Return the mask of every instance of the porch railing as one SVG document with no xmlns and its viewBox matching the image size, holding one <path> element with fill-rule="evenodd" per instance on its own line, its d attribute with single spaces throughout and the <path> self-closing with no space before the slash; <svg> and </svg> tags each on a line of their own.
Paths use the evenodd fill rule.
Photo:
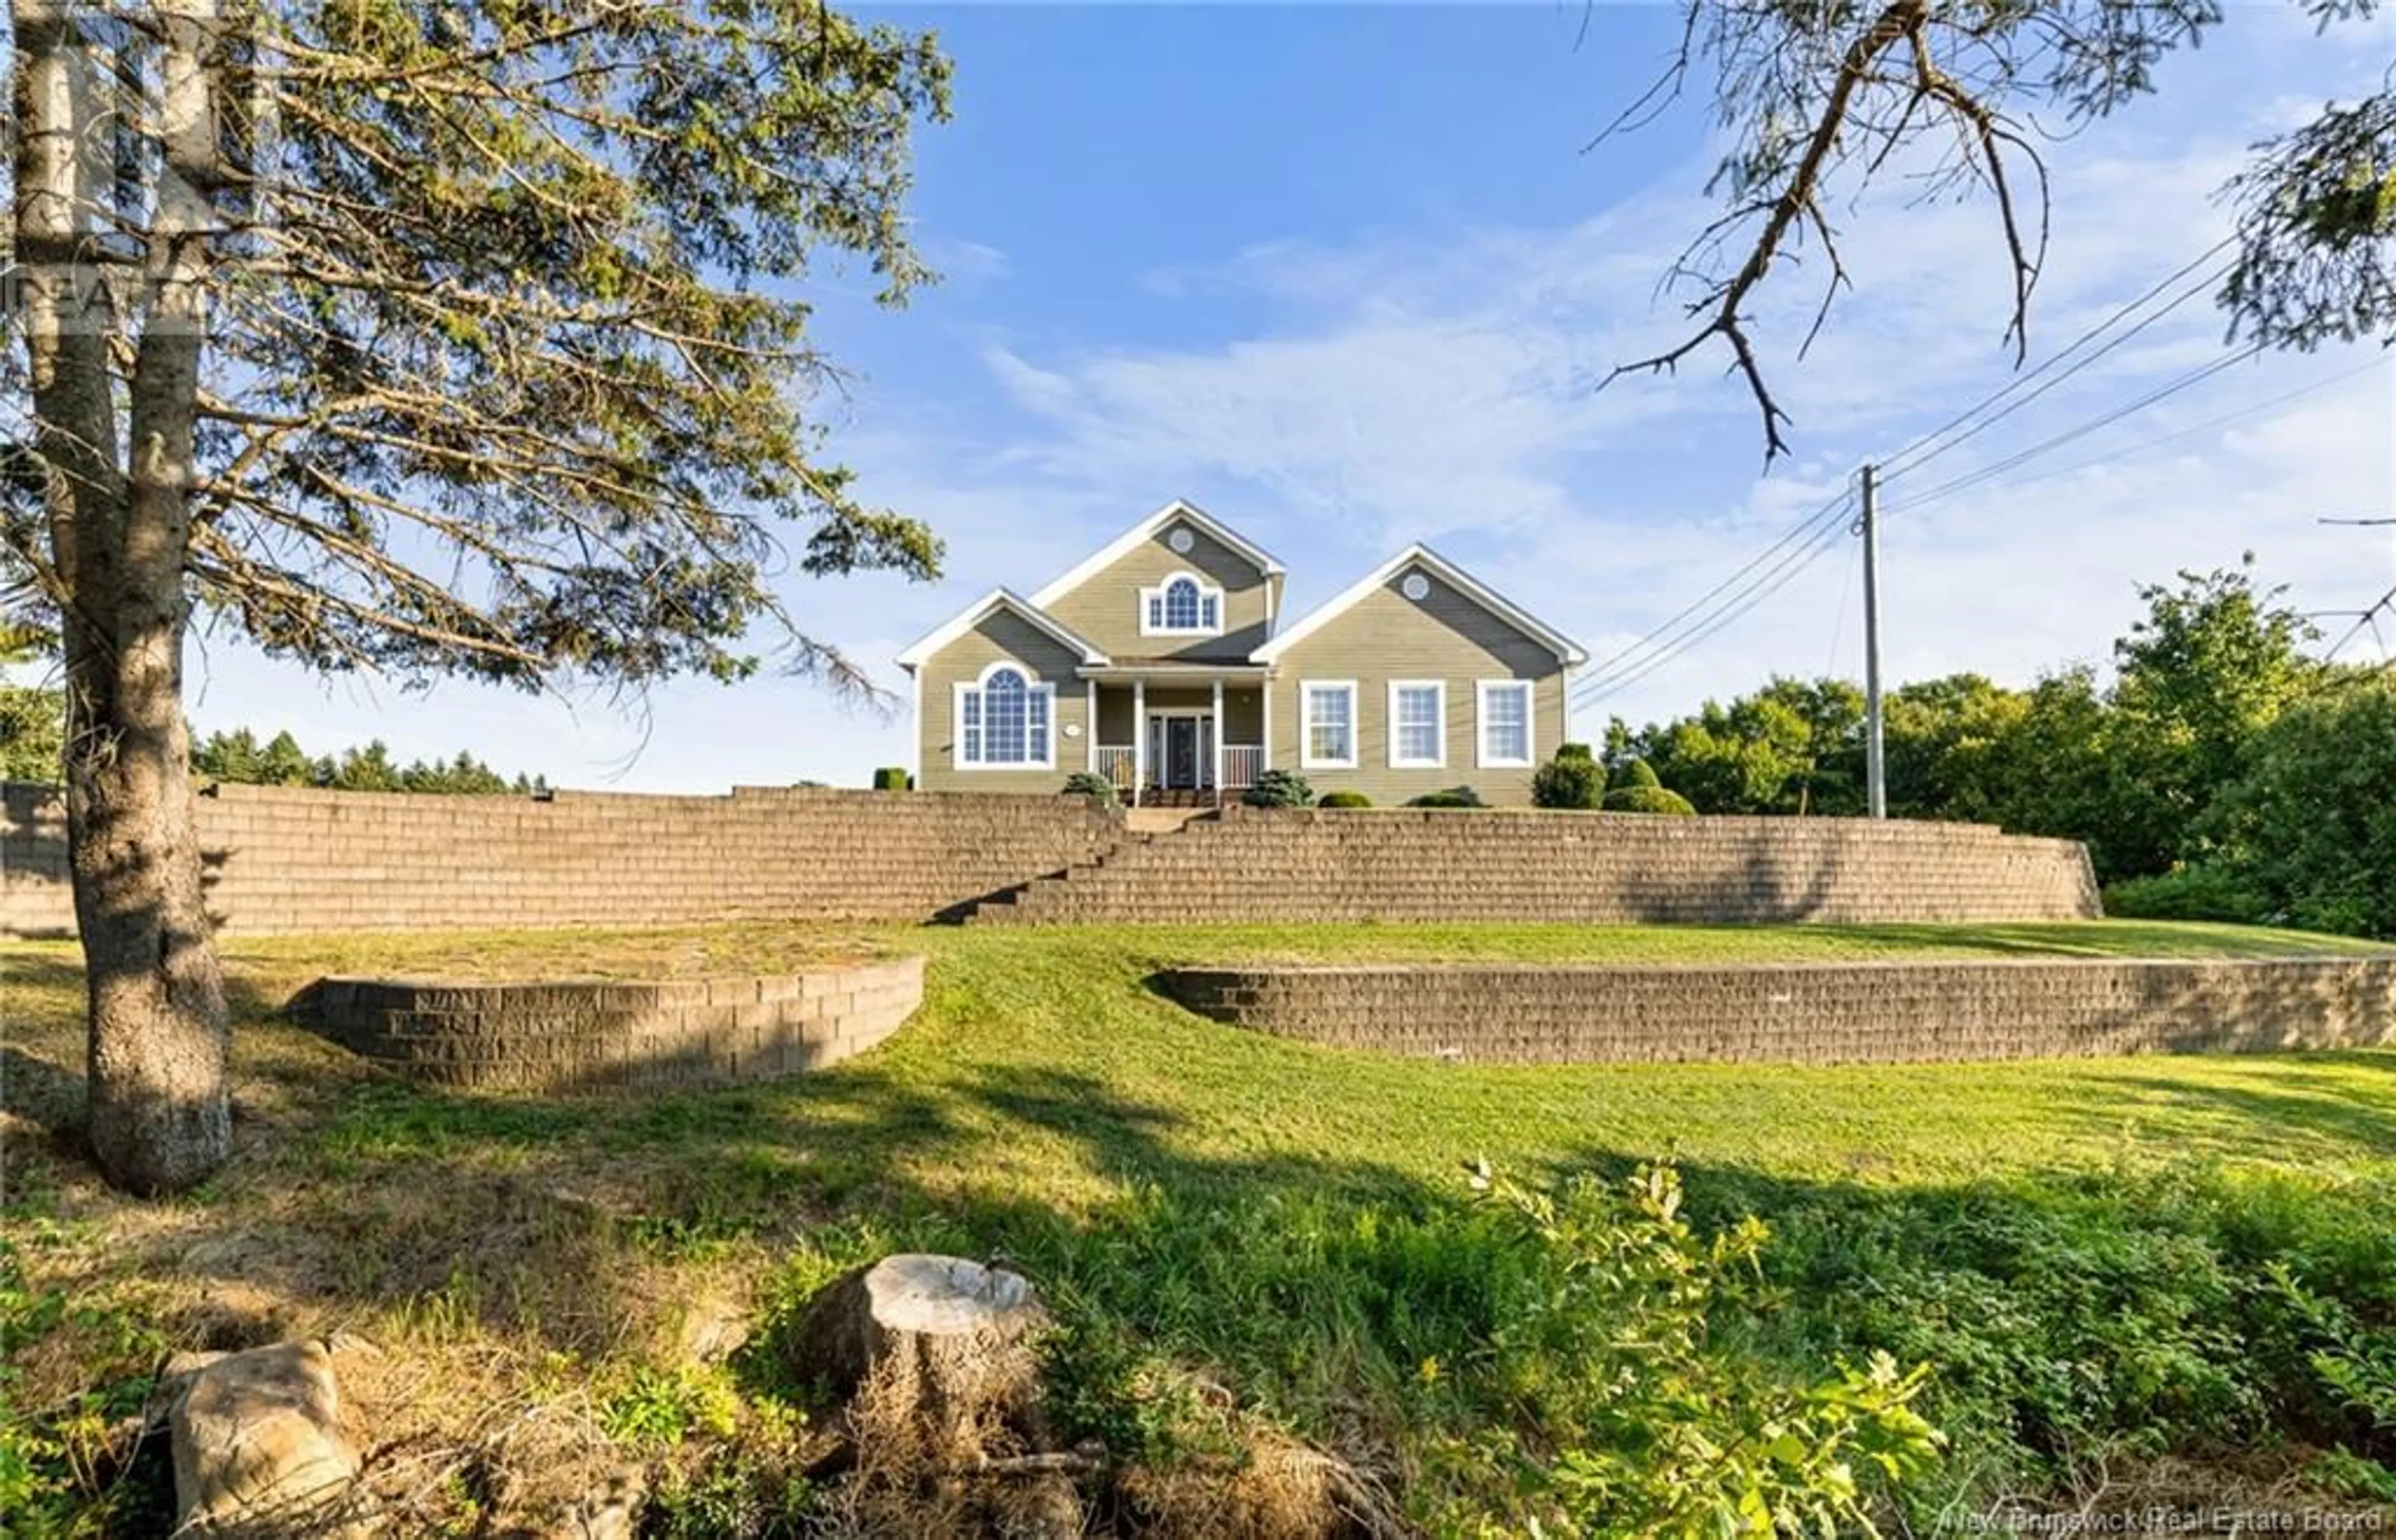
<svg viewBox="0 0 2396 1540">
<path fill-rule="evenodd" d="M 1222 789 L 1226 791 L 1242 791 L 1255 785 L 1263 769 L 1263 746 L 1224 744 L 1222 750 Z M 1096 772 L 1127 793 L 1133 790 L 1138 774 L 1136 747 L 1101 745 L 1096 749 Z M 1199 772 L 1203 780 L 1211 767 L 1202 764 Z M 1155 781 L 1156 766 L 1151 765 L 1150 781 Z"/>
</svg>

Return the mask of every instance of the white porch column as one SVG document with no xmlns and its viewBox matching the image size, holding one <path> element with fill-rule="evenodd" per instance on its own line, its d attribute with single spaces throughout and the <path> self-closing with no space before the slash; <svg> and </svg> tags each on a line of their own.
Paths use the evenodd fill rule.
<svg viewBox="0 0 2396 1540">
<path fill-rule="evenodd" d="M 1132 805 L 1138 806 L 1146 780 L 1148 737 L 1148 726 L 1145 707 L 1145 693 L 1144 679 L 1136 679 L 1134 683 L 1135 779 Z"/>
<path fill-rule="evenodd" d="M 1271 768 L 1271 751 L 1272 736 L 1272 678 L 1269 675 L 1259 683 L 1261 712 L 1261 745 L 1259 771 Z"/>
<path fill-rule="evenodd" d="M 1085 771 L 1095 773 L 1098 768 L 1098 685 L 1095 680 L 1085 681 L 1085 716 L 1084 726 L 1085 744 Z"/>
<path fill-rule="evenodd" d="M 1219 675 L 1212 683 L 1212 762 L 1210 785 L 1219 803 L 1222 791 L 1224 722 L 1224 686 Z"/>
</svg>

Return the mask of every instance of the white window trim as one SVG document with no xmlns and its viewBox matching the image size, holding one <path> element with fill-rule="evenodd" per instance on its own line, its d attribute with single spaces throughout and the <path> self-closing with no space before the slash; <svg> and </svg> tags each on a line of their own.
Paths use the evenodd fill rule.
<svg viewBox="0 0 2396 1540">
<path fill-rule="evenodd" d="M 1154 585 L 1138 589 L 1139 633 L 1143 636 L 1165 637 L 1211 637 L 1223 635 L 1226 605 L 1224 591 L 1220 586 L 1210 584 L 1195 573 L 1183 569 L 1168 573 Z M 1202 616 L 1211 601 L 1216 619 L 1215 625 L 1186 628 L 1150 624 L 1151 610 L 1153 604 L 1161 614 L 1163 595 L 1175 582 L 1187 579 L 1198 589 Z"/>
<path fill-rule="evenodd" d="M 1387 766 L 1393 769 L 1444 769 L 1447 734 L 1446 689 L 1444 680 L 1390 680 L 1387 692 L 1388 727 Z M 1436 750 L 1434 758 L 1414 759 L 1401 757 L 1401 723 L 1399 697 L 1402 691 L 1428 689 L 1435 693 Z"/>
<path fill-rule="evenodd" d="M 976 772 L 1055 771 L 1057 742 L 1059 733 L 1054 684 L 1041 681 L 1034 670 L 1021 663 L 1003 659 L 986 666 L 971 683 L 957 681 L 952 687 L 952 733 L 954 744 L 952 760 L 956 770 Z M 1009 669 L 1022 675 L 1027 683 L 1027 711 L 1029 697 L 1044 697 L 1046 706 L 1045 755 L 1043 759 L 998 762 L 967 758 L 965 750 L 964 710 L 966 694 L 982 689 L 994 673 Z M 988 724 L 986 719 L 982 727 L 986 747 Z"/>
<path fill-rule="evenodd" d="M 1484 769 L 1534 767 L 1537 763 L 1536 694 L 1535 681 L 1510 679 L 1476 681 L 1476 767 Z M 1492 692 L 1499 690 L 1520 691 L 1524 698 L 1524 758 L 1498 758 L 1489 752 L 1488 733 L 1490 723 L 1487 701 Z"/>
<path fill-rule="evenodd" d="M 1356 769 L 1362 733 L 1358 707 L 1360 695 L 1354 680 L 1300 680 L 1298 685 L 1300 768 L 1305 769 Z M 1349 755 L 1340 759 L 1317 758 L 1313 753 L 1311 733 L 1312 718 L 1311 698 L 1318 692 L 1345 691 L 1349 700 Z"/>
</svg>

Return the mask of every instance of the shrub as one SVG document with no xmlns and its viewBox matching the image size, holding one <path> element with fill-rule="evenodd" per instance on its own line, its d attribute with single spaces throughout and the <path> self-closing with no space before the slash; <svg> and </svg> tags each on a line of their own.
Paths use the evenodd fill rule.
<svg viewBox="0 0 2396 1540">
<path fill-rule="evenodd" d="M 1329 792 L 1322 796 L 1315 805 L 1324 808 L 1368 808 L 1373 805 L 1369 797 L 1360 792 L 1345 790 Z"/>
<path fill-rule="evenodd" d="M 1315 799 L 1313 790 L 1302 776 L 1289 770 L 1272 769 L 1261 773 L 1256 784 L 1243 793 L 1242 801 L 1247 805 L 1260 807 L 1304 807 L 1313 805 Z"/>
<path fill-rule="evenodd" d="M 1481 808 L 1488 805 L 1469 784 L 1457 787 L 1423 794 L 1410 800 L 1407 805 L 1412 807 L 1450 809 L 1468 808 Z"/>
<path fill-rule="evenodd" d="M 2270 902 L 2242 878 L 2217 866 L 2184 866 L 2163 874 L 2125 880 L 2104 888 L 2103 904 L 2107 914 L 2120 918 L 2184 921 L 2215 921 L 2243 923 L 2262 923 L 2270 913 Z"/>
<path fill-rule="evenodd" d="M 1660 787 L 1661 783 L 1657 772 L 1642 758 L 1631 758 L 1622 765 L 1617 783 L 1617 790 Z"/>
<path fill-rule="evenodd" d="M 1109 807 L 1116 805 L 1119 800 L 1116 787 L 1108 777 L 1087 771 L 1077 771 L 1068 776 L 1063 788 L 1064 794 L 1084 796 L 1098 806 Z"/>
<path fill-rule="evenodd" d="M 1567 743 L 1560 746 L 1553 758 L 1537 769 L 1532 785 L 1534 804 L 1543 808 L 1585 809 L 1598 807 L 1604 789 L 1604 774 L 1586 744 Z"/>
<path fill-rule="evenodd" d="M 1669 1164 L 1643 1167 L 1624 1183 L 1578 1178 L 1551 1192 L 1519 1188 L 1483 1170 L 1474 1181 L 1514 1228 L 1524 1255 L 1509 1281 L 1509 1308 L 1493 1337 L 1494 1375 L 1523 1397 L 1524 1422 L 1545 1432 L 1539 1440 L 1498 1430 L 1462 1445 L 1511 1479 L 1517 1507 L 1501 1515 L 1509 1532 L 1666 1535 L 1872 1533 L 1873 1478 L 1901 1487 L 1933 1469 L 1945 1440 L 1913 1405 L 1930 1383 L 1927 1363 L 1904 1371 L 1890 1353 L 1871 1351 L 1863 1369 L 1841 1361 L 1831 1374 L 1793 1375 L 1740 1349 L 1731 1323 L 1770 1305 L 1756 1285 L 1770 1231 L 1751 1215 L 1707 1236 L 1685 1216 L 1678 1173 Z"/>
<path fill-rule="evenodd" d="M 904 767 L 882 767 L 874 771 L 872 783 L 873 790 L 900 791 L 912 790 L 912 778 Z"/>
<path fill-rule="evenodd" d="M 1677 816 L 1695 816 L 1696 810 L 1687 799 L 1660 786 L 1632 784 L 1605 793 L 1602 807 L 1612 812 Z"/>
</svg>

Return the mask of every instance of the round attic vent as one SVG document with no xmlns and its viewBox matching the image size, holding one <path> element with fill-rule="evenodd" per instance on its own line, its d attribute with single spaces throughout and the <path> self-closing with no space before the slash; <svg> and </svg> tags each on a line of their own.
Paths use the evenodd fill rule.
<svg viewBox="0 0 2396 1540">
<path fill-rule="evenodd" d="M 1431 583 L 1425 576 L 1418 572 L 1408 574 L 1402 582 L 1401 591 L 1408 600 L 1419 603 L 1427 598 L 1431 591 Z"/>
<path fill-rule="evenodd" d="M 1188 553 L 1194 546 L 1194 538 L 1189 529 L 1182 527 L 1177 527 L 1167 536 L 1167 543 L 1170 549 L 1177 553 Z"/>
</svg>

